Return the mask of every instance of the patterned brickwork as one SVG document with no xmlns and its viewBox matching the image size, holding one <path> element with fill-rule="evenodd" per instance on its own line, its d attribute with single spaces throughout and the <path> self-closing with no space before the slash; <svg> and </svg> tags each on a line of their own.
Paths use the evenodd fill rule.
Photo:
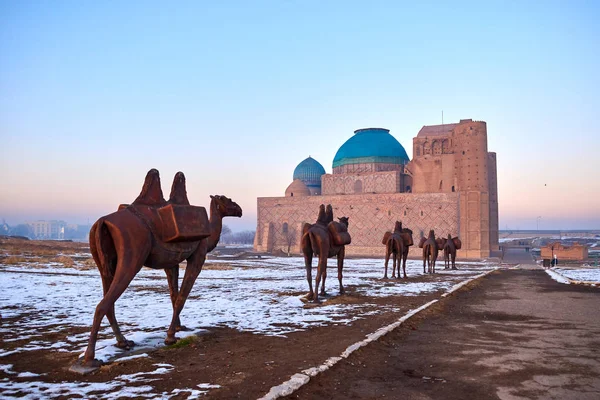
<svg viewBox="0 0 600 400">
<path fill-rule="evenodd" d="M 300 253 L 300 231 L 304 222 L 315 223 L 319 204 L 332 204 L 335 217 L 349 216 L 349 231 L 352 237 L 352 243 L 346 250 L 348 255 L 380 256 L 385 252 L 381 240 L 385 232 L 393 229 L 396 220 L 401 220 L 404 226 L 413 230 L 414 240 L 417 244 L 422 231 L 425 235 L 430 229 L 434 229 L 439 236 L 457 235 L 459 231 L 458 193 L 417 194 L 395 193 L 391 194 L 375 194 L 297 197 L 258 198 L 258 222 L 255 249 L 259 251 L 287 251 L 287 238 L 293 237 L 292 253 Z M 416 256 L 422 251 L 415 246 L 411 247 L 411 255 Z M 288 234 L 284 233 L 286 223 Z"/>
<path fill-rule="evenodd" d="M 397 193 L 401 191 L 400 182 L 400 171 L 386 171 L 384 172 L 379 172 L 355 174 L 327 174 L 322 176 L 322 195 L 348 194 L 363 193 Z"/>
<path fill-rule="evenodd" d="M 369 163 L 365 163 L 347 164 L 333 168 L 333 174 L 352 174 L 373 172 L 388 171 L 403 171 L 403 165 L 398 164 L 386 163 L 379 163 L 371 162 Z"/>
</svg>

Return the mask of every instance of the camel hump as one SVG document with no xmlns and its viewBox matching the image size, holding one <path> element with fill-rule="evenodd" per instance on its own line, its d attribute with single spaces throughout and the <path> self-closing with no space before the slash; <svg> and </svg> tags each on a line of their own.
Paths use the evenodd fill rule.
<svg viewBox="0 0 600 400">
<path fill-rule="evenodd" d="M 140 194 L 133 203 L 135 205 L 164 205 L 166 202 L 163 196 L 160 179 L 159 173 L 157 169 L 152 169 L 147 173 L 142 190 Z"/>
<path fill-rule="evenodd" d="M 325 223 L 329 224 L 330 223 L 334 221 L 333 212 L 333 210 L 331 204 L 328 204 L 326 208 L 325 215 Z"/>
<path fill-rule="evenodd" d="M 175 204 L 190 205 L 187 195 L 186 186 L 186 181 L 183 172 L 177 172 L 174 178 L 169 199 L 169 203 Z"/>
<path fill-rule="evenodd" d="M 324 225 L 327 225 L 326 219 L 326 215 L 325 208 L 324 204 L 321 204 L 319 208 L 319 210 L 316 223 Z"/>
<path fill-rule="evenodd" d="M 424 237 L 421 237 L 418 247 L 421 248 L 423 248 L 425 243 L 428 240 Z"/>
<path fill-rule="evenodd" d="M 402 222 L 400 221 L 396 221 L 394 229 L 394 233 L 395 232 L 399 233 L 402 232 Z"/>
</svg>

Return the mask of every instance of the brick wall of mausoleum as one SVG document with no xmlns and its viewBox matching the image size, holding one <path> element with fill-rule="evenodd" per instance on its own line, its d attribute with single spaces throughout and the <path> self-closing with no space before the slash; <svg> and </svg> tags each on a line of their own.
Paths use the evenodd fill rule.
<svg viewBox="0 0 600 400">
<path fill-rule="evenodd" d="M 412 229 L 415 245 L 411 247 L 410 256 L 418 256 L 423 251 L 417 247 L 421 233 L 426 235 L 430 229 L 435 229 L 436 236 L 459 235 L 459 193 L 414 194 L 408 193 L 396 193 L 380 194 L 363 193 L 355 195 L 331 195 L 300 197 L 272 197 L 258 198 L 257 217 L 257 228 L 254 247 L 256 251 L 275 252 L 280 250 L 287 252 L 289 246 L 292 253 L 299 254 L 302 225 L 306 222 L 315 223 L 320 204 L 332 204 L 335 218 L 343 216 L 349 217 L 349 231 L 353 241 L 346 249 L 346 254 L 362 256 L 383 256 L 385 249 L 381 241 L 385 232 L 393 229 L 396 220 L 402 220 L 404 227 Z"/>
</svg>

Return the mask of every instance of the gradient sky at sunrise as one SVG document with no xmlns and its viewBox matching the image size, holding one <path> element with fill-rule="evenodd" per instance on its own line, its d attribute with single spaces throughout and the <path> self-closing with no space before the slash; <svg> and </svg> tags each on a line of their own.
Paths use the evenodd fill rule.
<svg viewBox="0 0 600 400">
<path fill-rule="evenodd" d="M 539 229 L 600 229 L 600 3 L 592 1 L 499 2 L 303 1 L 39 1 L 0 1 L 0 217 L 12 224 L 38 219 L 61 219 L 74 223 L 92 222 L 138 196 L 147 170 L 158 168 L 167 197 L 174 174 L 180 170 L 186 173 L 188 194 L 192 204 L 208 206 L 210 194 L 226 194 L 243 206 L 244 218 L 224 221 L 234 230 L 256 229 L 256 197 L 283 195 L 296 165 L 309 155 L 321 162 L 329 173 L 336 150 L 360 127 L 388 128 L 412 156 L 412 139 L 422 126 L 444 122 L 455 122 L 464 117 L 488 123 L 488 150 L 497 152 L 500 229 L 536 229 L 539 215 Z"/>
</svg>

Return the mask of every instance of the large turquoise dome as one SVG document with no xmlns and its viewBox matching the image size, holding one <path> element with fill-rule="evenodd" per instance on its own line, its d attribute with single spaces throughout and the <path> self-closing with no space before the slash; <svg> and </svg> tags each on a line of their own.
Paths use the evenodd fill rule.
<svg viewBox="0 0 600 400">
<path fill-rule="evenodd" d="M 349 164 L 372 163 L 404 164 L 408 163 L 409 159 L 404 147 L 390 134 L 388 129 L 378 128 L 368 128 L 356 130 L 354 135 L 343 144 L 338 150 L 333 161 L 333 168 Z"/>
<path fill-rule="evenodd" d="M 302 161 L 295 169 L 293 175 L 293 180 L 299 179 L 309 188 L 321 188 L 321 176 L 326 173 L 324 167 L 316 160 L 309 156 L 309 157 Z"/>
</svg>

